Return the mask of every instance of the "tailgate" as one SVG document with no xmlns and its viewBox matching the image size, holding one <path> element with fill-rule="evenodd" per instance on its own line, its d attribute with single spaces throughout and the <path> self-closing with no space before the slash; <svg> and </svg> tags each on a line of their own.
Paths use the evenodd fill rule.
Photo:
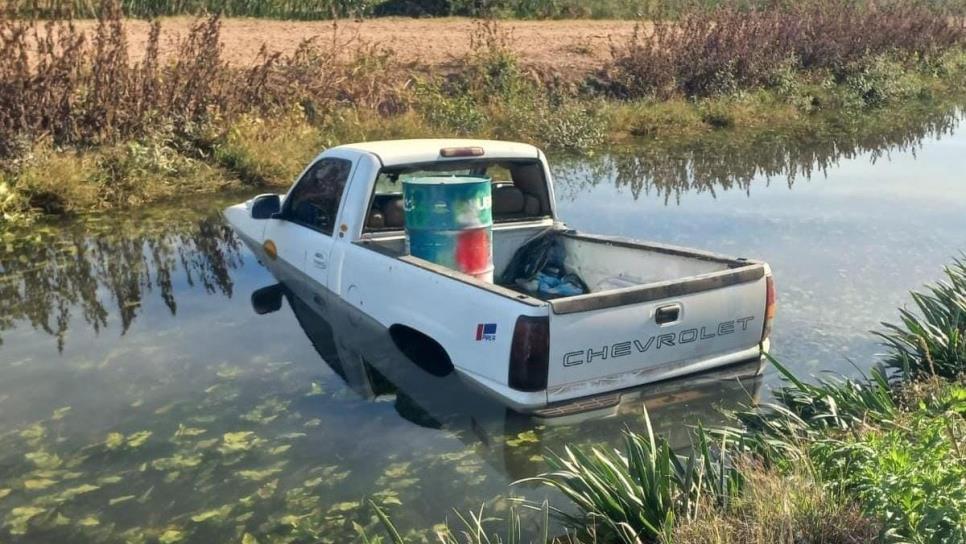
<svg viewBox="0 0 966 544">
<path fill-rule="evenodd" d="M 664 282 L 551 301 L 550 328 L 550 361 L 548 377 L 548 401 L 553 402 L 620 389 L 742 360 L 754 356 L 761 340 L 766 302 L 765 265 L 757 264 L 698 276 L 675 282 Z"/>
</svg>

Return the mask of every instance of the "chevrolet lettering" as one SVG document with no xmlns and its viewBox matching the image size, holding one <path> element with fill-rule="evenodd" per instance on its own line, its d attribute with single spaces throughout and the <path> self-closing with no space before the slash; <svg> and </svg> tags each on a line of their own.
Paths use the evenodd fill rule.
<svg viewBox="0 0 966 544">
<path fill-rule="evenodd" d="M 656 350 L 667 349 L 694 342 L 700 342 L 712 340 L 718 336 L 733 334 L 737 331 L 747 331 L 750 323 L 755 320 L 754 315 L 721 322 L 715 326 L 685 329 L 675 333 L 668 333 L 614 343 L 610 345 L 596 346 L 589 347 L 584 350 L 568 352 L 564 354 L 562 362 L 565 367 L 574 366 L 599 360 L 613 359 L 632 355 L 636 353 L 645 353 L 652 348 Z"/>
</svg>

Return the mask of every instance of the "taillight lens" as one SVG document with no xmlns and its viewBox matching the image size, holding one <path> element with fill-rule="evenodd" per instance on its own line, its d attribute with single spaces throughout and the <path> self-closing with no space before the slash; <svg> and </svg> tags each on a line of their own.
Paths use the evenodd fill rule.
<svg viewBox="0 0 966 544">
<path fill-rule="evenodd" d="M 510 354 L 508 383 L 511 388 L 518 390 L 531 392 L 546 389 L 548 376 L 549 354 L 549 317 L 536 317 L 520 316 L 515 325 Z"/>
<path fill-rule="evenodd" d="M 776 313 L 777 305 L 777 299 L 775 286 L 773 276 L 769 275 L 766 278 L 766 300 L 765 317 L 762 338 L 762 342 L 769 337 L 772 329 L 772 323 Z"/>
</svg>

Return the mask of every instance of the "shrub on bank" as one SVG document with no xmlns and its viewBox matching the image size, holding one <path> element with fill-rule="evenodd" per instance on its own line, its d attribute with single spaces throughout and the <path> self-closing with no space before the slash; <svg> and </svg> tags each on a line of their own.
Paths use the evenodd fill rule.
<svg viewBox="0 0 966 544">
<path fill-rule="evenodd" d="M 200 19 L 177 45 L 177 54 L 168 60 L 159 54 L 160 23 L 153 22 L 141 61 L 130 61 L 125 25 L 117 2 L 110 0 L 101 2 L 101 16 L 92 37 L 78 31 L 70 19 L 50 20 L 37 29 L 33 21 L 15 18 L 9 9 L 0 14 L 0 158 L 13 156 L 24 149 L 22 142 L 48 136 L 54 145 L 99 145 L 148 136 L 159 126 L 167 127 L 176 137 L 192 143 L 213 127 L 222 130 L 242 114 L 272 115 L 300 106 L 312 120 L 323 117 L 338 104 L 346 103 L 380 112 L 397 110 L 399 98 L 388 53 L 370 45 L 356 43 L 351 37 L 343 38 L 336 27 L 329 41 L 306 40 L 288 56 L 263 49 L 250 68 L 231 67 L 221 56 L 219 17 Z"/>
<path fill-rule="evenodd" d="M 19 160 L 15 176 L 0 172 L 0 183 L 7 192 L 5 200 L 0 192 L 0 212 L 9 222 L 29 221 L 31 210 L 58 215 L 121 207 L 131 208 L 162 198 L 197 192 L 213 191 L 234 185 L 235 178 L 203 161 L 188 157 L 162 138 L 153 137 L 100 147 L 92 151 L 70 151 L 53 148 L 49 143 L 42 142 Z"/>
<path fill-rule="evenodd" d="M 220 165 L 237 174 L 242 181 L 255 185 L 280 186 L 291 184 L 304 167 L 323 147 L 323 138 L 319 130 L 306 122 L 305 115 L 300 108 L 277 117 L 269 119 L 248 115 L 242 116 L 230 126 L 227 132 L 214 146 L 213 157 Z"/>
<path fill-rule="evenodd" d="M 842 494 L 855 497 L 867 513 L 880 519 L 895 534 L 912 542 L 959 543 L 966 541 L 966 465 L 966 452 L 961 450 L 966 434 L 966 388 L 961 384 L 944 384 L 941 388 L 941 399 L 921 400 L 922 404 L 903 414 L 892 424 L 870 429 L 855 435 L 817 441 L 811 448 L 810 456 L 817 463 L 820 474 L 827 487 L 839 489 Z"/>
<path fill-rule="evenodd" d="M 743 89 L 767 85 L 778 79 L 788 80 L 788 71 L 826 71 L 842 81 L 857 72 L 886 69 L 866 60 L 886 55 L 908 62 L 920 62 L 938 57 L 950 48 L 961 46 L 966 38 L 966 30 L 958 18 L 920 3 L 890 3 L 874 8 L 831 0 L 823 0 L 788 6 L 779 5 L 747 11 L 728 6 L 705 11 L 688 12 L 676 21 L 658 21 L 639 25 L 631 39 L 612 48 L 612 61 L 599 72 L 597 85 L 612 96 L 627 99 L 646 97 L 666 98 L 677 95 L 696 97 L 728 94 Z"/>
<path fill-rule="evenodd" d="M 492 20 L 477 23 L 471 37 L 471 52 L 462 61 L 462 69 L 441 80 L 424 81 L 417 85 L 415 108 L 432 126 L 452 135 L 478 135 L 501 139 L 511 139 L 528 141 L 559 150 L 584 150 L 603 143 L 607 132 L 607 122 L 597 101 L 579 98 L 552 81 L 545 81 L 537 74 L 524 69 L 519 58 L 511 49 L 512 35 Z"/>
<path fill-rule="evenodd" d="M 784 471 L 766 468 L 752 461 L 742 460 L 739 468 L 746 480 L 743 491 L 728 508 L 720 509 L 709 508 L 694 520 L 676 525 L 666 543 L 697 544 L 851 544 L 876 542 L 881 534 L 880 523 L 864 514 L 854 499 L 820 484 L 810 466 L 804 465 Z"/>
</svg>

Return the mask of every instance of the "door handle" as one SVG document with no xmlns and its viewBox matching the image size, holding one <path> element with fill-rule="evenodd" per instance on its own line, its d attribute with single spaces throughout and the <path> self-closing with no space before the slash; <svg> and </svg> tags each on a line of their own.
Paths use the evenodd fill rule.
<svg viewBox="0 0 966 544">
<path fill-rule="evenodd" d="M 326 255 L 320 252 L 315 252 L 313 256 L 313 262 L 317 268 L 323 269 L 327 269 Z"/>
<path fill-rule="evenodd" d="M 681 311 L 680 303 L 671 305 L 659 307 L 655 312 L 655 322 L 660 325 L 675 322 L 679 320 Z"/>
</svg>

